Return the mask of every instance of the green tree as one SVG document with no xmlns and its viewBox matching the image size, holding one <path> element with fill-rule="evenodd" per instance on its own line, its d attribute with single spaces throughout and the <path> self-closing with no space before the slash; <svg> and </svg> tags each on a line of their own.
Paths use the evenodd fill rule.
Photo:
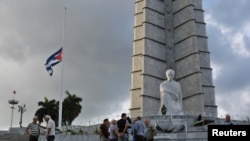
<svg viewBox="0 0 250 141">
<path fill-rule="evenodd" d="M 40 123 L 43 122 L 43 119 L 45 115 L 50 115 L 53 120 L 54 120 L 56 125 L 58 125 L 58 116 L 59 102 L 53 99 L 54 100 L 48 100 L 48 98 L 46 97 L 44 97 L 44 101 L 40 101 L 38 102 L 38 106 L 40 106 L 40 108 L 36 111 L 35 115 L 38 116 L 38 120 Z"/>
<path fill-rule="evenodd" d="M 72 94 L 68 91 L 66 91 L 66 93 L 67 97 L 64 99 L 63 104 L 63 108 L 62 115 L 63 113 L 62 120 L 62 121 L 65 126 L 67 122 L 68 125 L 71 125 L 73 121 L 81 112 L 82 107 L 80 103 L 81 101 L 82 103 L 82 98 L 78 97 L 74 94 Z"/>
<path fill-rule="evenodd" d="M 80 103 L 81 101 L 82 103 L 82 98 L 78 97 L 74 94 L 70 94 L 67 90 L 66 93 L 67 97 L 64 100 L 62 104 L 63 104 L 62 113 L 62 124 L 66 126 L 66 122 L 69 125 L 71 125 L 73 121 L 81 112 L 82 107 Z M 47 97 L 44 97 L 44 101 L 39 101 L 37 105 L 41 107 L 35 112 L 36 117 L 37 116 L 38 116 L 38 120 L 40 123 L 43 122 L 43 119 L 46 114 L 50 115 L 51 117 L 55 122 L 56 126 L 58 126 L 59 105 L 59 101 L 53 100 L 55 99 L 50 100 L 49 101 Z"/>
</svg>

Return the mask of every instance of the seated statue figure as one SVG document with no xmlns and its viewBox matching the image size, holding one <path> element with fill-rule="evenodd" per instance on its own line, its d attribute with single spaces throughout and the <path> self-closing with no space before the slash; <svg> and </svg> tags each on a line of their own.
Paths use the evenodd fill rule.
<svg viewBox="0 0 250 141">
<path fill-rule="evenodd" d="M 183 115 L 182 102 L 182 96 L 181 87 L 179 83 L 174 80 L 173 79 L 175 75 L 175 73 L 173 69 L 168 69 L 167 71 L 166 69 L 166 74 L 167 80 L 163 81 L 160 85 L 160 97 L 161 103 L 160 110 L 162 106 L 165 105 L 167 109 L 167 114 L 170 115 Z"/>
</svg>

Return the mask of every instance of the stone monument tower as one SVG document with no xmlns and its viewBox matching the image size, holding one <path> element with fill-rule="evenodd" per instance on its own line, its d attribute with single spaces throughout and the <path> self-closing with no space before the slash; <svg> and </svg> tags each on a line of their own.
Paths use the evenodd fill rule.
<svg viewBox="0 0 250 141">
<path fill-rule="evenodd" d="M 166 69 L 172 68 L 176 71 L 175 80 L 181 83 L 183 99 L 183 109 L 185 114 L 195 115 L 199 115 L 199 114 L 213 117 L 217 117 L 217 107 L 215 101 L 215 94 L 212 77 L 212 70 L 210 64 L 210 53 L 208 49 L 206 30 L 204 19 L 204 12 L 202 8 L 202 0 L 136 0 L 135 5 L 135 14 L 133 51 L 132 62 L 131 85 L 130 100 L 131 104 L 130 111 L 131 117 L 139 116 L 149 116 L 158 115 L 160 104 L 160 96 L 159 87 L 161 82 L 166 79 L 165 74 Z"/>
</svg>

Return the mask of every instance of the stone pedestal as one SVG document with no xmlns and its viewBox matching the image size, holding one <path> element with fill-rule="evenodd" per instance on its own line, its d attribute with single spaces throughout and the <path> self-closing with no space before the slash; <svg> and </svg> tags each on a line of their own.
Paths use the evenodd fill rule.
<svg viewBox="0 0 250 141">
<path fill-rule="evenodd" d="M 151 119 L 151 123 L 154 124 L 154 122 L 158 132 L 157 131 L 157 136 L 153 137 L 155 141 L 207 141 L 208 139 L 208 125 L 221 125 L 224 121 L 225 120 L 220 118 L 214 117 L 210 117 L 202 116 L 197 122 L 198 116 L 186 115 L 166 115 L 168 116 L 162 115 L 164 116 L 153 116 L 143 117 L 142 120 L 146 118 Z M 245 124 L 249 125 L 250 123 L 246 121 L 235 120 L 233 121 L 235 125 L 239 124 L 243 125 Z M 163 131 L 158 128 L 161 127 L 161 129 L 166 129 L 171 128 L 171 126 L 179 130 L 165 130 Z M 182 129 L 178 127 L 184 126 L 184 128 Z"/>
</svg>

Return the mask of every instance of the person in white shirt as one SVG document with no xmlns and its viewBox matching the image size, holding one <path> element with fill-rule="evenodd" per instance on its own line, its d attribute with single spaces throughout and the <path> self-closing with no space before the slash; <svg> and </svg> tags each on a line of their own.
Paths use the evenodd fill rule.
<svg viewBox="0 0 250 141">
<path fill-rule="evenodd" d="M 118 137 L 116 133 L 117 123 L 117 121 L 113 119 L 111 122 L 111 126 L 109 127 L 110 137 L 110 141 L 118 141 Z"/>
<path fill-rule="evenodd" d="M 54 141 L 55 137 L 55 122 L 52 120 L 50 115 L 46 115 L 45 118 L 45 120 L 47 123 L 46 127 L 40 126 L 43 128 L 47 129 L 46 133 L 46 137 L 47 141 Z"/>
</svg>

